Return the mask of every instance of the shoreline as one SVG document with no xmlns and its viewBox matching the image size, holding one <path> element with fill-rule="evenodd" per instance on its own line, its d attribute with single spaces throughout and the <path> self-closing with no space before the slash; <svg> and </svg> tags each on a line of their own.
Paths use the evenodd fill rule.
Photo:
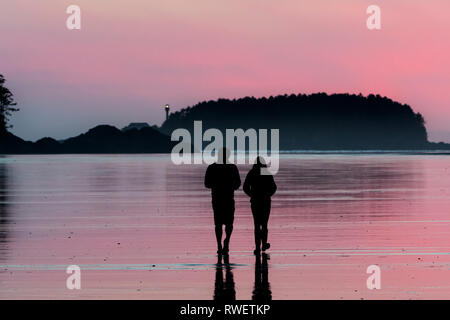
<svg viewBox="0 0 450 320">
<path fill-rule="evenodd" d="M 404 150 L 400 149 L 372 150 L 357 150 L 359 149 L 351 150 L 326 150 L 306 149 L 304 150 L 282 150 L 278 151 L 279 154 L 288 155 L 304 154 L 307 155 L 321 154 L 338 155 L 375 155 L 379 154 L 382 155 L 386 154 L 391 155 L 450 155 L 450 150 L 440 149 L 412 149 Z M 128 153 L 126 152 L 104 153 L 91 153 L 87 152 L 73 153 L 67 153 L 0 153 L 0 156 L 24 156 L 28 155 L 32 156 L 43 155 L 41 156 L 62 155 L 171 155 L 171 153 L 162 153 L 158 152 L 154 153 L 150 152 Z M 241 151 L 237 151 L 237 154 L 247 154 L 250 152 Z M 195 155 L 199 153 L 192 153 Z"/>
</svg>

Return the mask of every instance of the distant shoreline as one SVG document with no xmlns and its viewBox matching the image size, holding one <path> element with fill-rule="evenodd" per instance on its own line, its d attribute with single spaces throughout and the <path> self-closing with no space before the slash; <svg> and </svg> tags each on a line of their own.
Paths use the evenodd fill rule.
<svg viewBox="0 0 450 320">
<path fill-rule="evenodd" d="M 282 150 L 277 153 L 284 155 L 296 155 L 300 154 L 307 155 L 450 155 L 450 150 Z M 117 153 L 10 153 L 0 154 L 0 158 L 3 156 L 75 156 L 96 156 L 133 155 L 141 156 L 148 155 L 156 156 L 159 155 L 169 155 L 172 153 L 156 153 L 146 152 L 138 153 L 123 153 Z M 236 152 L 239 154 L 245 153 L 241 151 Z"/>
</svg>

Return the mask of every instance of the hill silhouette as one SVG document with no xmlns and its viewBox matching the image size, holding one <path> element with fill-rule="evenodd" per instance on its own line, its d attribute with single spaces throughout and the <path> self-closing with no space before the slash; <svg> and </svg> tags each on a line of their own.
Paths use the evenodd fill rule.
<svg viewBox="0 0 450 320">
<path fill-rule="evenodd" d="M 170 141 L 170 137 L 150 127 L 139 129 L 132 129 L 124 131 L 120 130 L 115 127 L 107 125 L 99 125 L 85 133 L 75 137 L 60 142 L 52 138 L 44 138 L 39 140 L 34 143 L 25 141 L 9 133 L 0 138 L 0 153 L 6 154 L 10 153 L 27 154 L 85 153 L 170 153 L 175 143 Z"/>
<path fill-rule="evenodd" d="M 408 149 L 427 149 L 434 145 L 428 142 L 424 119 L 420 113 L 415 113 L 410 106 L 393 101 L 388 98 L 377 95 L 370 95 L 366 97 L 361 95 L 316 93 L 309 95 L 282 95 L 274 97 L 264 98 L 247 97 L 235 100 L 220 99 L 216 101 L 203 102 L 171 114 L 161 127 L 162 132 L 169 134 L 176 128 L 185 128 L 193 133 L 193 120 L 202 120 L 203 130 L 210 128 L 217 128 L 223 132 L 227 128 L 240 128 L 244 129 L 253 128 L 280 129 L 280 150 L 286 150 L 325 149 L 329 150 Z"/>
</svg>

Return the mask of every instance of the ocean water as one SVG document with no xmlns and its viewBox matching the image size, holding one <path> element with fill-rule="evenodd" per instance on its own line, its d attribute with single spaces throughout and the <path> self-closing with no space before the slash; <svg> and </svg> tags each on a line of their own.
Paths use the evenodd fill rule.
<svg viewBox="0 0 450 320">
<path fill-rule="evenodd" d="M 249 200 L 240 188 L 235 194 L 236 208 L 234 232 L 231 240 L 229 261 L 217 262 L 210 192 L 202 186 L 206 165 L 173 166 L 168 155 L 84 155 L 8 156 L 0 157 L 0 299 L 211 299 L 222 296 L 240 299 L 251 299 L 256 296 L 277 299 L 449 299 L 450 292 L 450 157 L 442 154 L 385 153 L 373 154 L 344 154 L 281 154 L 280 172 L 274 177 L 279 189 L 274 197 L 269 225 L 269 240 L 272 246 L 261 263 L 253 254 L 253 228 Z M 81 290 L 68 290 L 66 267 L 77 264 L 81 270 Z M 373 290 L 367 289 L 367 267 L 377 264 L 381 271 L 381 289 Z M 251 165 L 239 165 L 242 181 Z"/>
</svg>

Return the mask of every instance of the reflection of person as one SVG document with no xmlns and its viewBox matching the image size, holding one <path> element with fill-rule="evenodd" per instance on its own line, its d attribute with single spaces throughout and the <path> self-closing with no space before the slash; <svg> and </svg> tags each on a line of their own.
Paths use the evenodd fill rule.
<svg viewBox="0 0 450 320">
<path fill-rule="evenodd" d="M 261 175 L 261 169 L 267 167 L 262 157 L 258 157 L 255 164 L 246 177 L 243 188 L 245 193 L 251 198 L 251 208 L 254 221 L 255 250 L 254 251 L 255 255 L 260 255 L 261 246 L 263 251 L 264 251 L 270 248 L 270 243 L 267 242 L 268 236 L 268 226 L 267 228 L 271 207 L 271 196 L 275 193 L 277 188 L 272 175 L 268 174 Z"/>
<path fill-rule="evenodd" d="M 262 263 L 261 260 L 261 256 L 256 256 L 255 269 L 255 278 L 253 294 L 252 296 L 252 300 L 263 301 L 268 301 L 272 300 L 272 294 L 268 277 L 268 263 L 269 255 L 264 253 L 262 255 Z"/>
<path fill-rule="evenodd" d="M 217 254 L 228 254 L 230 238 L 233 230 L 234 214 L 235 208 L 234 195 L 234 191 L 240 187 L 241 182 L 237 166 L 233 164 L 228 163 L 230 152 L 225 147 L 219 151 L 218 160 L 217 162 L 208 166 L 205 176 L 204 186 L 211 189 L 212 197 L 212 205 L 214 213 L 215 232 L 216 236 L 218 249 Z M 222 247 L 222 225 L 225 225 L 226 236 Z"/>
<path fill-rule="evenodd" d="M 222 256 L 219 254 L 219 259 L 216 268 L 215 284 L 214 295 L 214 300 L 223 302 L 232 301 L 236 300 L 236 296 L 234 279 L 231 266 L 229 262 L 228 255 L 223 256 L 225 266 L 225 282 L 223 278 L 223 274 Z"/>
</svg>

